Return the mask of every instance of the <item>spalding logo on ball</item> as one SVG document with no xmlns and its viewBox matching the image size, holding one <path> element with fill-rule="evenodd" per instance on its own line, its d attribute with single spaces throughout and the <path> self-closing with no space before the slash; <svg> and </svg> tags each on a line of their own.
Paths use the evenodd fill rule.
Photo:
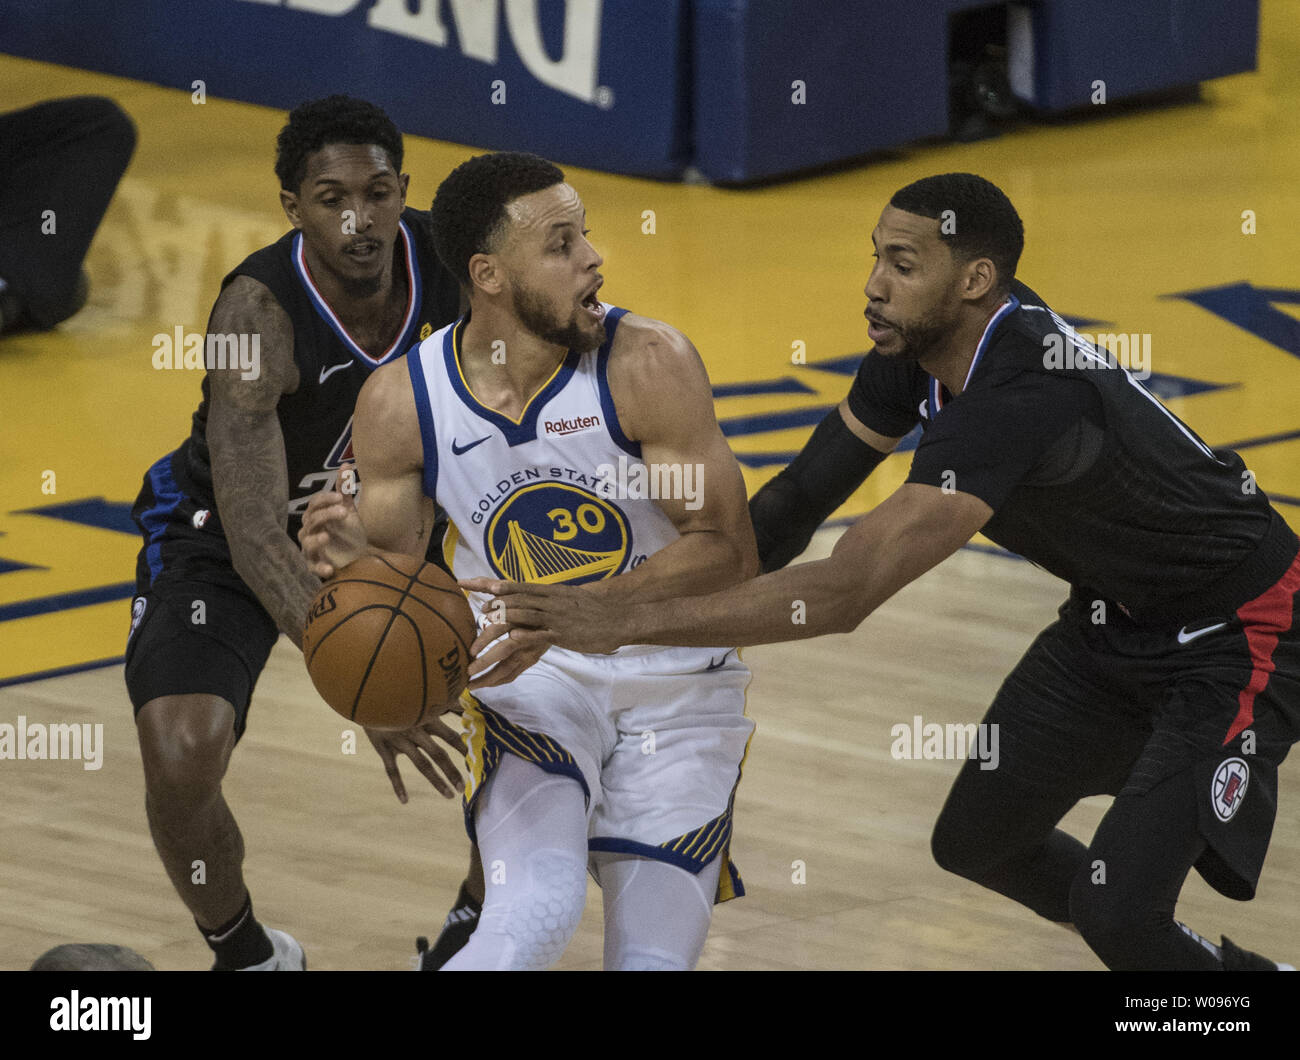
<svg viewBox="0 0 1300 1060">
<path fill-rule="evenodd" d="M 470 607 L 455 581 L 443 569 L 410 556 L 381 553 L 360 558 L 326 581 L 310 607 L 303 637 L 303 656 L 314 685 L 326 703 L 343 717 L 369 728 L 402 730 L 433 719 L 452 706 L 468 683 L 467 670 L 476 627 Z"/>
</svg>

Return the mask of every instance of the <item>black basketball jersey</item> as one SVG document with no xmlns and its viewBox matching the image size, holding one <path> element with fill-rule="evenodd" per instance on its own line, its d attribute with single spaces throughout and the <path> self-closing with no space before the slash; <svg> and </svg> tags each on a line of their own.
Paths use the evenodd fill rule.
<svg viewBox="0 0 1300 1060">
<path fill-rule="evenodd" d="M 302 515 L 313 494 L 336 486 L 341 465 L 351 459 L 352 414 L 361 387 L 375 368 L 402 356 L 410 347 L 458 317 L 460 296 L 457 281 L 442 267 L 433 250 L 428 212 L 405 209 L 394 251 L 397 267 L 404 269 L 408 284 L 407 308 L 399 333 L 380 356 L 370 356 L 352 338 L 315 285 L 306 261 L 301 232 L 290 232 L 275 243 L 250 255 L 223 279 L 223 288 L 238 276 L 247 276 L 266 286 L 290 318 L 293 327 L 294 358 L 300 380 L 296 392 L 280 396 L 277 412 L 284 441 L 290 491 L 288 533 L 296 541 Z M 197 505 L 217 515 L 206 431 L 209 396 L 207 376 L 202 383 L 202 400 L 193 417 L 191 434 L 169 461 L 177 487 Z"/>
<path fill-rule="evenodd" d="M 1211 449 L 1105 350 L 1095 348 L 1026 288 L 1018 283 L 981 338 L 963 392 L 954 397 L 916 363 L 871 353 L 863 361 L 849 398 L 851 411 L 867 426 L 891 438 L 905 434 L 920 421 L 923 429 L 908 480 L 977 495 L 995 510 L 982 532 L 998 544 L 1029 559 L 1091 597 L 1112 600 L 1137 621 L 1155 623 L 1231 613 L 1277 581 L 1297 554 L 1297 540 L 1234 451 Z"/>
</svg>

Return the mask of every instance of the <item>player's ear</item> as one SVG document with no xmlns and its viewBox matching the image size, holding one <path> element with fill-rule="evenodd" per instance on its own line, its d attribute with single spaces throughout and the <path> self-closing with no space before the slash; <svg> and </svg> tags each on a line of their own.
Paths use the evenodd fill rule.
<svg viewBox="0 0 1300 1060">
<path fill-rule="evenodd" d="M 295 229 L 302 228 L 298 196 L 288 190 L 281 189 L 280 194 L 281 205 L 288 220 Z"/>
<path fill-rule="evenodd" d="M 964 285 L 964 294 L 969 300 L 978 301 L 983 298 L 995 288 L 997 281 L 996 269 L 990 258 L 977 258 L 967 264 L 965 268 Z"/>
<path fill-rule="evenodd" d="M 402 208 L 405 208 L 409 184 L 409 174 L 402 173 L 399 177 L 399 184 Z"/>
<path fill-rule="evenodd" d="M 471 289 L 478 289 L 489 295 L 499 295 L 504 288 L 504 273 L 497 255 L 493 254 L 476 253 L 469 259 L 468 267 Z"/>
</svg>

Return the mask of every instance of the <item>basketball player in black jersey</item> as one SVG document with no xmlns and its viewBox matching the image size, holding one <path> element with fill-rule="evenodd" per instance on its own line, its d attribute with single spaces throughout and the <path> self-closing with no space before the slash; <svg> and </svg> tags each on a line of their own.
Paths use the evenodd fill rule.
<svg viewBox="0 0 1300 1060">
<path fill-rule="evenodd" d="M 1049 920 L 1072 925 L 1110 969 L 1277 969 L 1276 963 L 1224 940 L 1216 946 L 1173 919 L 1178 893 L 1193 866 L 1218 891 L 1239 900 L 1253 897 L 1272 828 L 1279 764 L 1300 734 L 1300 572 L 1297 539 L 1233 451 L 1210 449 L 1107 354 L 1089 345 L 1013 276 L 1024 242 L 1020 218 L 1000 190 L 973 174 L 949 174 L 920 180 L 895 194 L 873 233 L 877 260 L 865 289 L 871 351 L 844 402 L 822 422 L 795 461 L 754 497 L 750 505 L 766 570 L 775 571 L 803 550 L 815 529 L 919 421 L 924 430 L 906 483 L 844 533 L 828 559 L 769 574 L 717 594 L 611 609 L 580 588 L 477 580 L 469 587 L 498 594 L 521 650 L 551 643 L 579 651 L 606 651 L 622 643 L 759 644 L 853 630 L 884 601 L 980 532 L 1071 583 L 1070 598 L 1006 680 L 983 721 L 999 726 L 1000 760 L 996 770 L 973 758 L 963 767 L 934 831 L 932 848 L 939 865 L 1017 900 Z M 1055 826 L 1074 803 L 1092 793 L 1117 796 L 1088 847 Z M 806 624 L 791 624 L 793 600 L 803 601 Z M 506 627 L 491 626 L 475 646 L 476 652 Z"/>
<path fill-rule="evenodd" d="M 309 496 L 337 485 L 350 457 L 351 421 L 357 393 L 374 368 L 395 358 L 459 314 L 459 287 L 433 254 L 427 213 L 405 209 L 402 135 L 378 107 L 338 95 L 295 108 L 279 137 L 276 165 L 282 206 L 294 230 L 246 259 L 226 277 L 209 319 L 202 395 L 189 439 L 150 468 L 132 513 L 145 539 L 139 558 L 124 676 L 136 715 L 146 780 L 148 821 L 167 872 L 215 955 L 217 969 L 293 970 L 306 965 L 302 948 L 290 935 L 258 924 L 242 877 L 243 841 L 220 789 L 232 750 L 244 731 L 252 690 L 280 631 L 298 645 L 309 606 L 319 586 L 295 543 Z M 459 748 L 458 736 L 438 722 L 403 734 L 370 733 L 400 800 L 407 801 L 394 756 L 404 753 L 443 795 L 452 797 L 460 778 L 435 736 Z"/>
</svg>

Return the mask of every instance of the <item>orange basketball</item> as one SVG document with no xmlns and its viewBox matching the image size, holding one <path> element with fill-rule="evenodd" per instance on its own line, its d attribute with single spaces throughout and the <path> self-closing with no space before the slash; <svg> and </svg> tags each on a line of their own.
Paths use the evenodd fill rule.
<svg viewBox="0 0 1300 1060">
<path fill-rule="evenodd" d="M 324 583 L 311 608 L 303 634 L 303 656 L 315 687 L 327 703 L 342 716 L 361 725 L 379 729 L 405 729 L 436 717 L 453 704 L 467 684 L 467 669 L 476 627 L 469 605 L 453 579 L 439 567 L 407 556 L 386 553 L 358 559 Z"/>
</svg>

